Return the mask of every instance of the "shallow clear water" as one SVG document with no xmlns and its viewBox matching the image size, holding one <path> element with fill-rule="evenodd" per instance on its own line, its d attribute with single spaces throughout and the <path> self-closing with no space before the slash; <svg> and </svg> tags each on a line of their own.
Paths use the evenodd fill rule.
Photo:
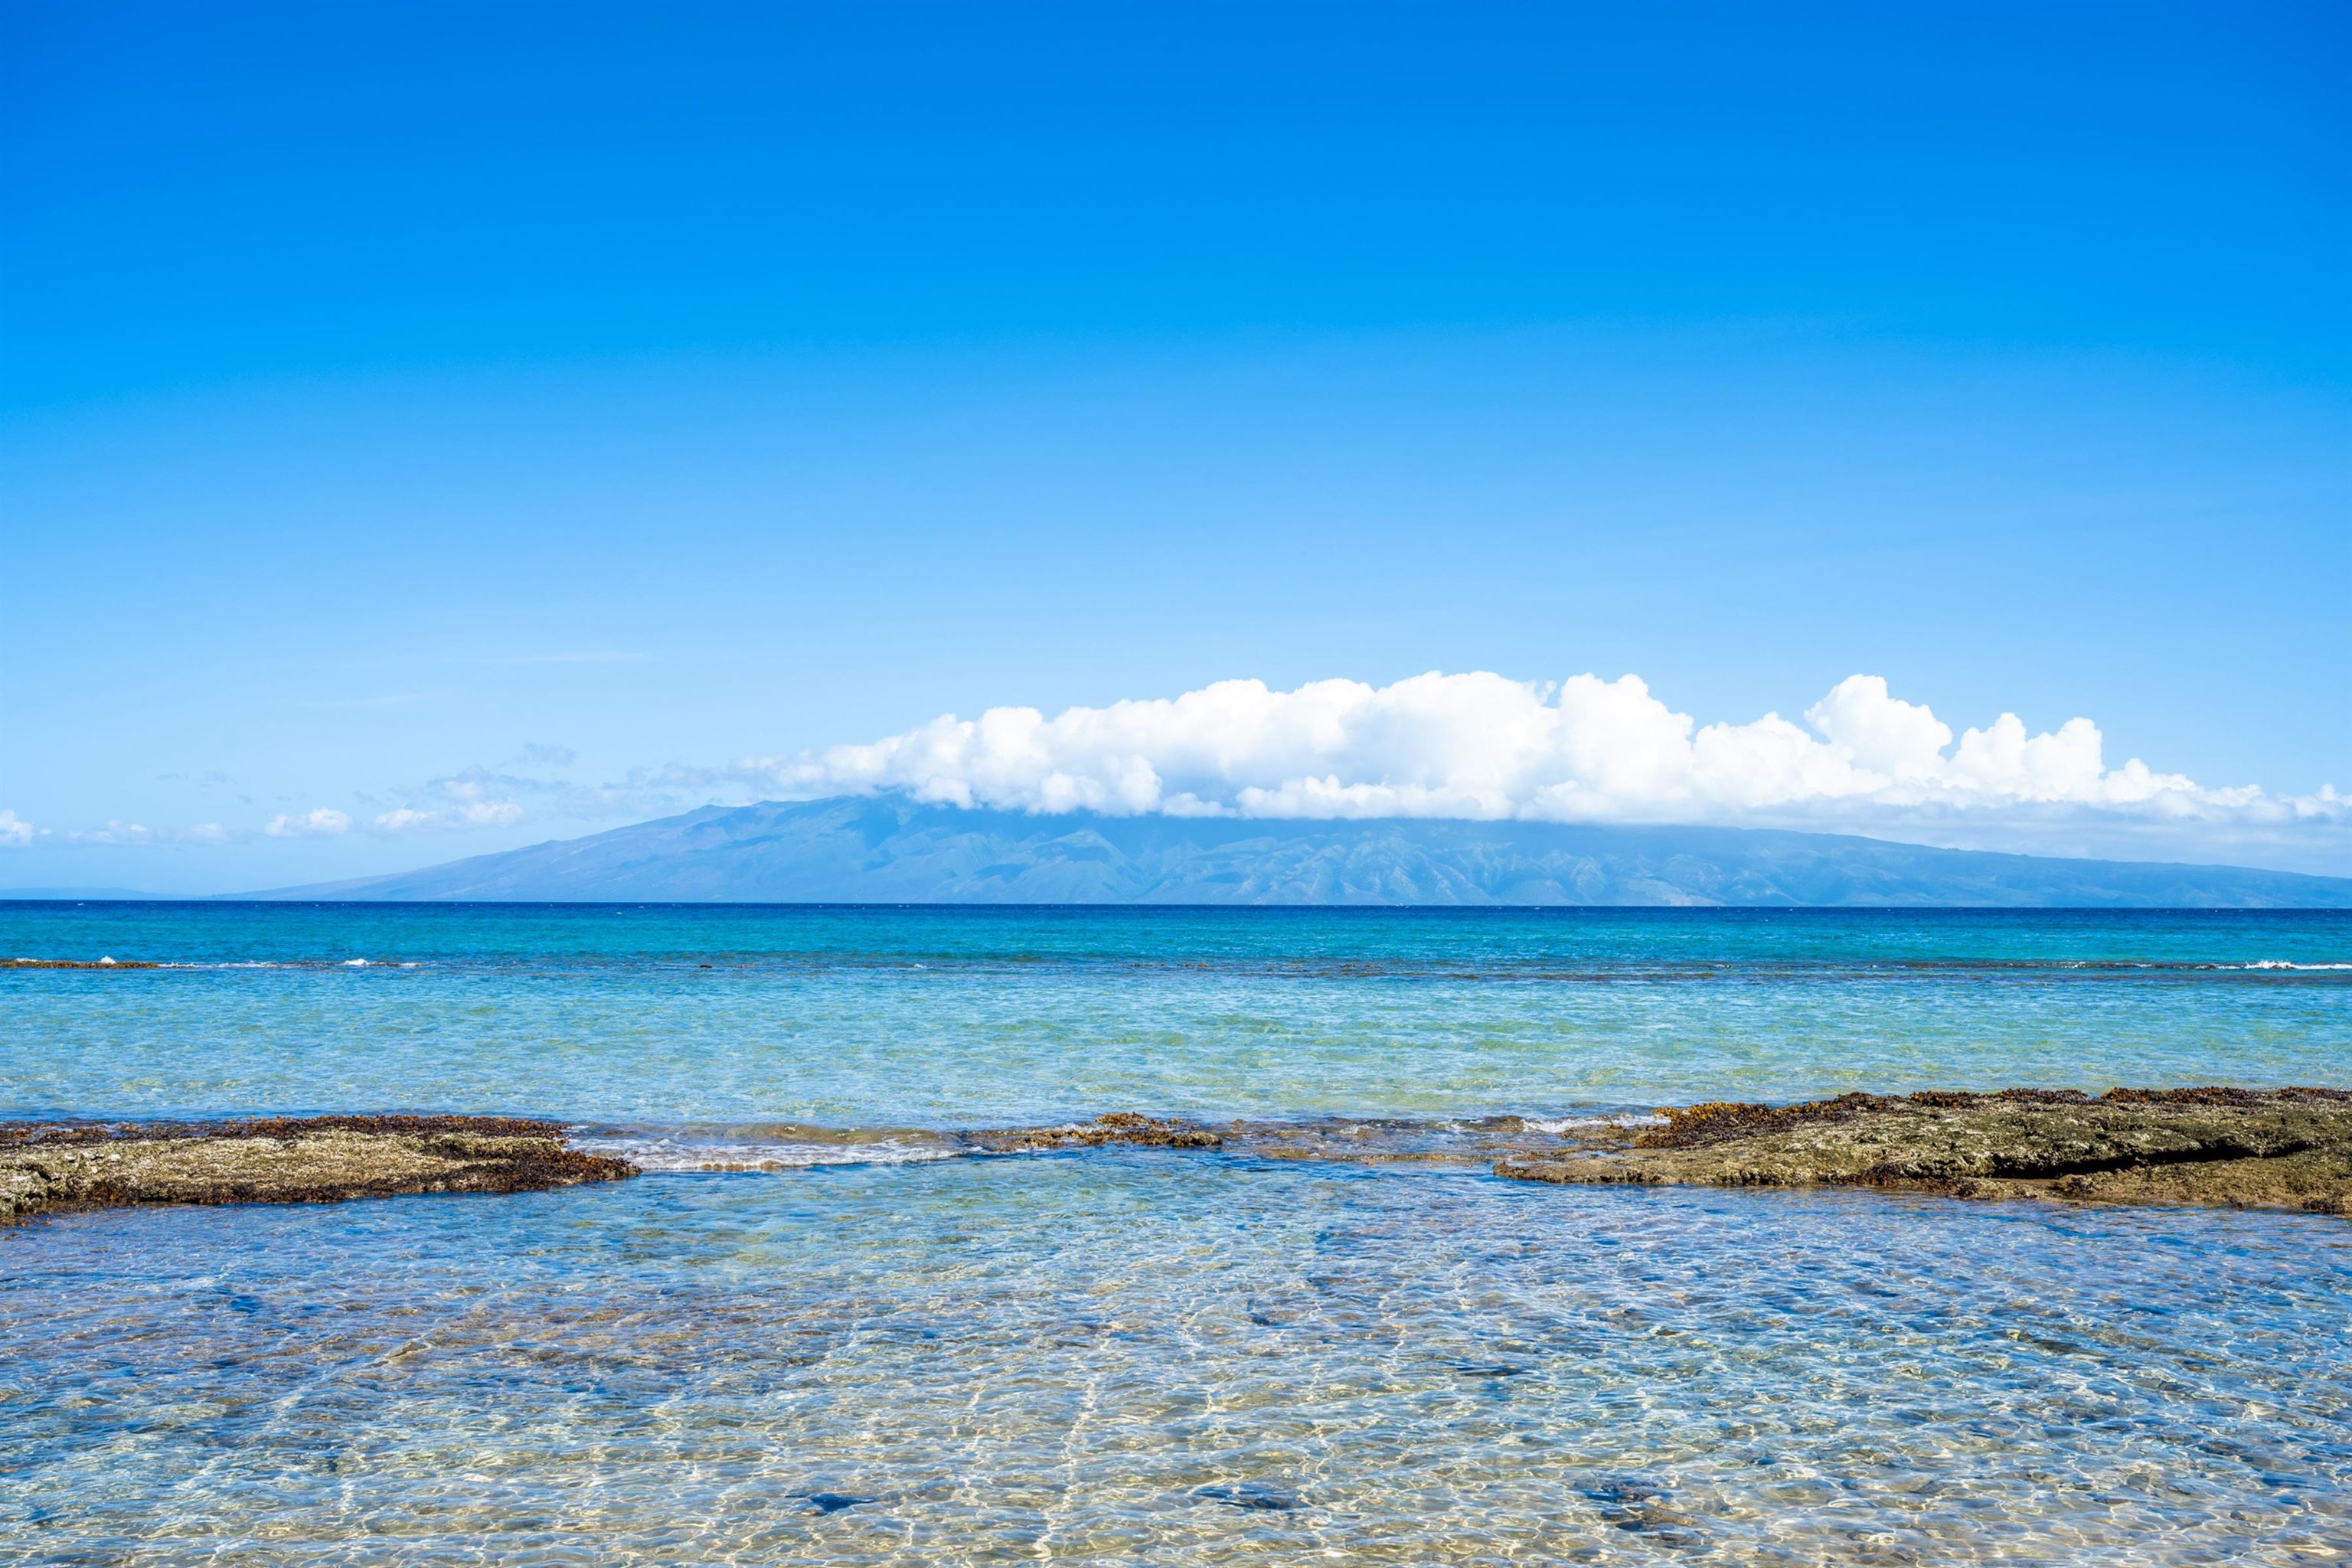
<svg viewBox="0 0 2352 1568">
<path fill-rule="evenodd" d="M 2322 1217 L 2032 1210 L 1879 1198 L 1534 1188 L 1479 1177 L 1134 1153 L 848 1168 L 777 1177 L 678 1176 L 525 1197 L 66 1217 L 0 1246 L 0 1409 L 10 1431 L 0 1527 L 18 1545 L 130 1563 L 361 1561 L 953 1563 L 1024 1560 L 1220 1562 L 2216 1563 L 2330 1561 L 2352 1531 L 2352 1230 Z"/>
<path fill-rule="evenodd" d="M 2352 1226 L 2323 1216 L 1977 1205 L 1871 1194 L 1649 1191 L 1523 1186 L 1471 1171 L 1142 1150 L 942 1161 L 924 1130 L 1031 1123 L 1122 1109 L 1224 1118 L 1400 1117 L 1440 1145 L 1454 1121 L 1506 1114 L 1571 1118 L 1713 1096 L 1787 1099 L 1864 1086 L 2351 1081 L 2352 916 L 2301 915 L 1131 912 L 0 906 L 0 952 L 203 967 L 0 971 L 0 1116 L 422 1108 L 548 1112 L 638 1151 L 800 1151 L 775 1174 L 661 1173 L 611 1186 L 509 1197 L 66 1215 L 0 1233 L 0 1557 L 81 1562 L 1251 1562 L 2342 1563 L 2352 1523 Z"/>
</svg>

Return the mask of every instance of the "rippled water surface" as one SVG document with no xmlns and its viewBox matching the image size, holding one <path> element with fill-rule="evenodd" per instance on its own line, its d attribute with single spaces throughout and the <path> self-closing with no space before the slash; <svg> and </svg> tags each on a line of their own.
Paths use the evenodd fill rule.
<svg viewBox="0 0 2352 1568">
<path fill-rule="evenodd" d="M 1566 1189 L 1348 1157 L 1362 1126 L 1403 1150 L 1444 1152 L 1688 1099 L 2032 1084 L 2352 1082 L 2352 916 L 1649 911 L 1486 914 L 0 905 L 0 954 L 118 963 L 116 969 L 0 969 L 0 1116 L 435 1109 L 551 1113 L 665 1171 L 614 1185 L 541 1194 L 56 1216 L 0 1234 L 0 1562 L 1085 1562 L 2328 1563 L 2352 1556 L 2352 1225 L 2329 1216 L 1979 1205 L 1873 1194 Z M 1301 1123 L 1284 1160 L 1227 1149 L 973 1156 L 945 1134 L 1115 1110 Z"/>
<path fill-rule="evenodd" d="M 1201 1116 L 1545 1114 L 1721 1098 L 1784 1099 L 1861 1089 L 2204 1081 L 2340 1083 L 2352 1046 L 2352 925 L 2347 912 L 2133 914 L 1973 911 L 793 910 L 662 906 L 0 906 L 0 955 L 200 965 L 139 971 L 0 970 L 0 1114 L 393 1109 L 529 1111 L 603 1123 L 782 1122 L 849 1128 L 1003 1125 L 1126 1110 Z"/>
<path fill-rule="evenodd" d="M 11 1437 L 0 1518 L 11 1542 L 124 1563 L 226 1561 L 1157 1562 L 2272 1563 L 2338 1561 L 2352 1522 L 2352 1230 L 2322 1217 L 2030 1210 L 1876 1198 L 1520 1187 L 1476 1177 L 1129 1153 L 837 1169 L 792 1177 L 678 1176 L 525 1197 L 68 1217 L 0 1247 L 0 1391 Z"/>
</svg>

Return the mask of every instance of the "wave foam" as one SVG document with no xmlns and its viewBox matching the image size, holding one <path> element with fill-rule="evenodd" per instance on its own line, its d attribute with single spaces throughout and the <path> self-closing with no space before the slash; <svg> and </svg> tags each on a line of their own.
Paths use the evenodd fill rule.
<svg viewBox="0 0 2352 1568">
<path fill-rule="evenodd" d="M 1559 1138 L 1578 1130 L 1601 1128 L 1629 1129 L 1665 1125 L 1665 1119 L 1654 1113 L 1630 1113 L 1614 1115 L 1538 1118 L 1521 1116 L 1517 1119 L 1520 1127 L 1528 1131 Z"/>
<path fill-rule="evenodd" d="M 586 1134 L 573 1136 L 573 1145 L 586 1152 L 625 1159 L 647 1173 L 745 1173 L 779 1172 L 832 1166 L 929 1163 L 960 1157 L 965 1150 L 912 1133 L 873 1137 L 767 1137 L 703 1138 L 672 1135 Z"/>
</svg>

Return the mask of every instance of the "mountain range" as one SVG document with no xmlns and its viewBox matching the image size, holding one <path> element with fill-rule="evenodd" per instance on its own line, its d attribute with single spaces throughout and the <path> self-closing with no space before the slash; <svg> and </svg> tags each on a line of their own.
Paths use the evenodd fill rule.
<svg viewBox="0 0 2352 1568">
<path fill-rule="evenodd" d="M 1425 820 L 1348 821 L 1044 816 L 919 805 L 889 796 L 719 807 L 394 875 L 262 893 L 263 898 L 445 900 L 1465 905 L 1972 905 L 2024 907 L 2352 908 L 2352 879 L 2240 868 L 2063 858 L 1928 847 L 1847 836 L 1753 829 Z"/>
</svg>

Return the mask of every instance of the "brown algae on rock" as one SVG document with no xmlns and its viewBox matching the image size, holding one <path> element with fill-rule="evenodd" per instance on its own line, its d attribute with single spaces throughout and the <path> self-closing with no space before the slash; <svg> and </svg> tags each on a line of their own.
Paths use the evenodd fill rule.
<svg viewBox="0 0 2352 1568">
<path fill-rule="evenodd" d="M 559 1123 L 521 1119 L 453 1115 L 277 1118 L 209 1123 L 0 1123 L 0 1227 L 45 1210 L 173 1204 L 202 1205 L 310 1202 L 436 1193 L 499 1193 L 534 1191 L 635 1175 L 629 1162 L 571 1149 Z"/>
<path fill-rule="evenodd" d="M 2305 1088 L 2261 1090 L 2218 1088 L 2112 1090 L 2095 1097 L 2079 1091 L 2017 1089 L 1988 1093 L 1933 1091 L 1894 1097 L 1856 1094 L 1784 1107 L 1724 1102 L 1663 1110 L 1664 1123 L 1613 1142 L 1594 1139 L 1581 1149 L 1509 1157 L 1494 1166 L 1498 1176 L 1546 1182 L 1744 1186 L 1859 1185 L 1937 1192 L 1957 1196 L 2181 1204 L 2352 1214 L 2352 1090 Z"/>
<path fill-rule="evenodd" d="M 1055 1126 L 980 1131 L 964 1135 L 968 1145 L 985 1153 L 1009 1153 L 1118 1145 L 1166 1148 L 1218 1148 L 1226 1142 L 1222 1133 L 1181 1120 L 1155 1119 L 1133 1112 L 1114 1112 L 1091 1121 Z"/>
</svg>

